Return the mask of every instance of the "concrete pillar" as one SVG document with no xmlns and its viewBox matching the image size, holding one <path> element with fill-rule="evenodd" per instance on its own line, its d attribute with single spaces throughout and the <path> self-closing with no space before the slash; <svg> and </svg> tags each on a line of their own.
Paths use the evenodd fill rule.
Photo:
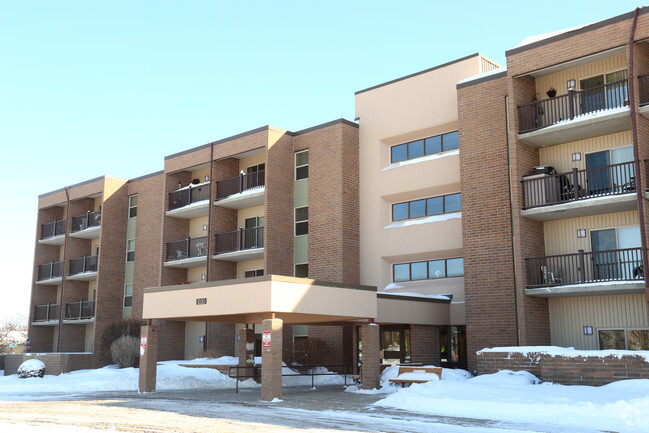
<svg viewBox="0 0 649 433">
<path fill-rule="evenodd" d="M 139 379 L 139 392 L 152 392 L 156 390 L 156 385 L 158 349 L 158 330 L 157 326 L 146 325 L 141 328 L 140 356 Z"/>
<path fill-rule="evenodd" d="M 239 330 L 238 353 L 237 353 L 239 361 L 239 376 L 245 378 L 252 377 L 254 370 L 254 329 L 243 328 Z"/>
<path fill-rule="evenodd" d="M 376 389 L 380 388 L 380 371 L 379 362 L 380 354 L 379 325 L 372 323 L 361 326 L 362 354 L 361 379 L 362 389 Z"/>
<path fill-rule="evenodd" d="M 276 398 L 280 399 L 282 395 L 282 349 L 283 321 L 280 319 L 265 319 L 262 323 L 262 377 L 261 400 L 266 401 L 271 401 Z"/>
</svg>

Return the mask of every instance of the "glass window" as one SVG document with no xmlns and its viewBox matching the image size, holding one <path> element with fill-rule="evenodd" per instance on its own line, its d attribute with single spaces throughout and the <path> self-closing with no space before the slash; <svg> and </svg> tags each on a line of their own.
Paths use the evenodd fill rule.
<svg viewBox="0 0 649 433">
<path fill-rule="evenodd" d="M 625 330 L 598 330 L 600 350 L 613 349 L 624 350 L 626 349 L 625 334 Z"/>
<path fill-rule="evenodd" d="M 459 277 L 464 275 L 463 258 L 456 258 L 452 259 L 447 259 L 447 277 Z"/>
<path fill-rule="evenodd" d="M 125 284 L 124 289 L 124 302 L 123 306 L 126 307 L 132 307 L 133 284 Z"/>
<path fill-rule="evenodd" d="M 296 264 L 295 267 L 295 277 L 303 278 L 307 278 L 308 276 L 308 264 Z"/>
<path fill-rule="evenodd" d="M 426 200 L 416 200 L 418 201 L 414 201 L 410 202 L 409 217 L 412 218 L 422 217 L 426 215 Z"/>
<path fill-rule="evenodd" d="M 427 210 L 426 214 L 429 215 L 433 215 L 442 214 L 443 212 L 443 197 L 435 197 L 427 199 L 427 205 L 426 203 Z"/>
<path fill-rule="evenodd" d="M 134 261 L 135 247 L 135 239 L 129 239 L 128 241 L 127 239 L 126 256 L 126 261 L 128 262 L 132 262 Z"/>
<path fill-rule="evenodd" d="M 627 332 L 628 344 L 628 350 L 649 350 L 649 330 L 630 330 Z"/>
<path fill-rule="evenodd" d="M 436 260 L 434 261 L 429 261 L 428 265 L 429 279 L 446 278 L 445 265 L 445 260 Z"/>
<path fill-rule="evenodd" d="M 409 159 L 408 158 L 407 143 L 406 144 L 396 145 L 398 146 L 393 146 L 391 149 L 391 162 L 394 163 Z"/>
<path fill-rule="evenodd" d="M 308 234 L 308 207 L 295 208 L 295 236 L 299 236 Z"/>
<path fill-rule="evenodd" d="M 458 131 L 456 131 L 442 135 L 442 139 L 443 147 L 443 151 L 453 150 L 459 148 L 459 134 Z"/>
<path fill-rule="evenodd" d="M 436 153 L 440 153 L 442 150 L 442 143 L 441 136 L 433 136 L 435 137 L 430 137 L 426 139 L 425 140 L 425 154 L 428 155 Z"/>
<path fill-rule="evenodd" d="M 444 196 L 444 212 L 446 213 L 457 212 L 461 212 L 461 197 L 460 193 Z"/>
<path fill-rule="evenodd" d="M 419 140 L 408 143 L 408 159 L 412 159 L 423 156 L 424 154 L 424 140 Z"/>
<path fill-rule="evenodd" d="M 253 277 L 262 276 L 264 275 L 264 270 L 262 269 L 259 269 L 255 270 L 249 270 L 244 272 L 244 278 L 249 278 Z"/>
<path fill-rule="evenodd" d="M 299 152 L 295 154 L 295 180 L 299 180 L 308 178 L 308 150 L 306 151 Z"/>
<path fill-rule="evenodd" d="M 397 264 L 393 266 L 394 278 L 394 282 L 409 281 L 410 279 L 410 263 L 404 264 Z"/>
<path fill-rule="evenodd" d="M 408 211 L 409 205 L 406 201 L 406 203 L 402 203 L 396 204 L 393 205 L 393 216 L 392 220 L 394 221 L 398 221 L 408 219 L 408 215 L 409 213 Z"/>
<path fill-rule="evenodd" d="M 427 262 L 417 262 L 411 264 L 411 280 L 422 280 L 428 278 L 427 266 Z"/>
<path fill-rule="evenodd" d="M 137 213 L 137 195 L 134 195 L 129 197 L 129 218 L 131 218 L 136 217 Z"/>
</svg>

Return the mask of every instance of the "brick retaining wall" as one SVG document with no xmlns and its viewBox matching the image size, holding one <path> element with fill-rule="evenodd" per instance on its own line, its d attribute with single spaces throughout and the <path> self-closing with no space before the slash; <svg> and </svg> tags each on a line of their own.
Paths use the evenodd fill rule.
<svg viewBox="0 0 649 433">
<path fill-rule="evenodd" d="M 41 361 L 45 364 L 45 375 L 58 375 L 62 373 L 77 370 L 93 368 L 93 353 L 29 353 L 27 354 L 9 354 L 5 355 L 5 363 L 4 376 L 16 374 L 19 367 L 23 362 L 29 359 L 37 359 Z"/>
<path fill-rule="evenodd" d="M 592 355 L 579 351 L 573 355 L 561 355 L 539 351 L 541 352 L 477 352 L 477 358 L 478 374 L 485 374 L 494 373 L 500 370 L 528 371 L 544 381 L 568 385 L 581 385 L 598 386 L 626 379 L 649 379 L 649 363 L 645 357 L 633 352 L 626 354 L 606 354 L 606 352 L 594 351 Z"/>
</svg>

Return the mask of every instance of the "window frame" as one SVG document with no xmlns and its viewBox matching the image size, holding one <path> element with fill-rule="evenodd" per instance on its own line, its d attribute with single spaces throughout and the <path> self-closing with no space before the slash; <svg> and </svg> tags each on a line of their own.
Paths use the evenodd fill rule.
<svg viewBox="0 0 649 433">
<path fill-rule="evenodd" d="M 309 274 L 308 262 L 304 262 L 306 263 L 295 263 L 294 266 L 294 277 L 299 278 L 308 278 Z M 306 276 L 298 276 L 297 274 L 297 270 L 298 266 L 306 266 Z"/>
<path fill-rule="evenodd" d="M 124 285 L 123 307 L 124 308 L 132 308 L 133 288 L 133 283 L 129 283 Z M 130 299 L 130 305 L 126 305 L 127 301 L 125 300 Z M 127 287 L 129 287 L 130 285 L 130 294 L 128 294 Z"/>
<path fill-rule="evenodd" d="M 302 206 L 300 207 L 294 208 L 294 235 L 295 237 L 308 235 L 309 233 L 309 226 L 308 221 L 309 223 L 308 210 L 308 206 Z M 300 220 L 298 220 L 297 211 L 303 209 L 307 209 L 307 214 L 306 219 Z M 299 223 L 301 228 L 304 225 L 306 225 L 306 231 L 307 232 L 298 234 L 298 225 Z"/>
<path fill-rule="evenodd" d="M 453 278 L 459 278 L 464 277 L 464 266 L 463 257 L 451 257 L 449 258 L 436 259 L 412 262 L 396 263 L 392 264 L 392 282 L 396 283 L 412 281 L 419 281 L 440 279 Z M 462 259 L 462 275 L 455 275 L 449 276 L 448 267 L 448 260 L 458 260 Z M 435 262 L 444 262 L 444 276 L 431 276 L 430 265 Z M 426 278 L 413 278 L 413 265 L 419 265 L 424 263 L 426 267 Z M 401 270 L 401 267 L 408 265 L 408 279 L 398 279 L 396 278 L 398 266 Z"/>
<path fill-rule="evenodd" d="M 128 218 L 135 218 L 137 215 L 137 206 L 138 196 L 139 195 L 136 194 L 129 196 L 129 200 L 128 204 L 129 204 Z M 134 198 L 135 200 L 135 205 L 132 204 L 133 200 Z"/>
<path fill-rule="evenodd" d="M 461 192 L 432 197 L 421 198 L 404 202 L 394 203 L 391 206 L 391 222 L 397 222 L 419 218 L 452 213 L 461 212 Z M 440 197 L 442 201 L 442 213 L 429 213 L 429 201 Z M 458 210 L 447 211 L 447 197 L 457 196 L 460 198 L 460 209 Z M 411 204 L 416 202 L 424 201 L 424 215 L 411 216 Z M 395 219 L 395 207 L 407 205 L 407 218 Z"/>
<path fill-rule="evenodd" d="M 135 238 L 131 238 L 133 239 L 127 239 L 126 244 L 126 263 L 130 263 L 134 262 L 135 258 Z M 132 240 L 132 249 L 129 249 L 130 245 L 129 244 Z"/>
<path fill-rule="evenodd" d="M 308 149 L 300 151 L 294 153 L 294 181 L 298 181 L 308 179 L 309 175 L 309 151 Z M 306 153 L 307 162 L 303 164 L 298 165 L 297 158 L 298 160 L 298 155 L 302 155 Z M 298 177 L 298 171 L 306 167 L 306 175 L 302 177 Z"/>
<path fill-rule="evenodd" d="M 390 146 L 390 163 L 392 164 L 415 159 L 431 155 L 447 152 L 453 150 L 459 149 L 459 129 L 441 134 L 419 138 L 411 141 Z M 427 152 L 427 142 L 433 142 L 439 137 L 439 151 L 435 151 Z M 395 159 L 394 151 L 405 146 L 405 158 L 396 160 Z M 458 144 L 450 148 L 446 148 L 444 141 L 444 137 L 451 137 L 449 136 L 458 136 L 451 141 Z M 421 142 L 422 153 L 418 151 Z M 411 151 L 411 144 L 413 148 Z"/>
<path fill-rule="evenodd" d="M 249 270 L 245 270 L 244 273 L 244 278 L 250 278 L 262 276 L 264 275 L 264 269 L 253 269 Z M 246 275 L 250 273 L 252 273 L 252 275 Z"/>
</svg>

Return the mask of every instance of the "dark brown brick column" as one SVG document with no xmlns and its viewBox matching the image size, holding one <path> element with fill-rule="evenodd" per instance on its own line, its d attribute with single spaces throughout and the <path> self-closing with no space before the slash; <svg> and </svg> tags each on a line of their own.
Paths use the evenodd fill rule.
<svg viewBox="0 0 649 433">
<path fill-rule="evenodd" d="M 265 319 L 262 323 L 262 378 L 261 401 L 271 401 L 276 398 L 280 399 L 282 395 L 282 349 L 283 321 L 280 319 Z M 270 335 L 270 341 L 265 343 L 264 336 Z"/>
<path fill-rule="evenodd" d="M 140 365 L 139 370 L 139 392 L 152 392 L 156 390 L 157 366 L 157 352 L 158 334 L 156 326 L 146 325 L 141 327 Z"/>
<path fill-rule="evenodd" d="M 379 327 L 377 324 L 371 323 L 361 327 L 362 353 L 361 379 L 362 389 L 376 389 L 380 388 L 380 383 L 379 354 L 380 350 Z"/>
<path fill-rule="evenodd" d="M 239 367 L 254 367 L 254 329 L 249 329 L 244 328 L 239 331 L 238 355 L 239 361 Z"/>
</svg>

